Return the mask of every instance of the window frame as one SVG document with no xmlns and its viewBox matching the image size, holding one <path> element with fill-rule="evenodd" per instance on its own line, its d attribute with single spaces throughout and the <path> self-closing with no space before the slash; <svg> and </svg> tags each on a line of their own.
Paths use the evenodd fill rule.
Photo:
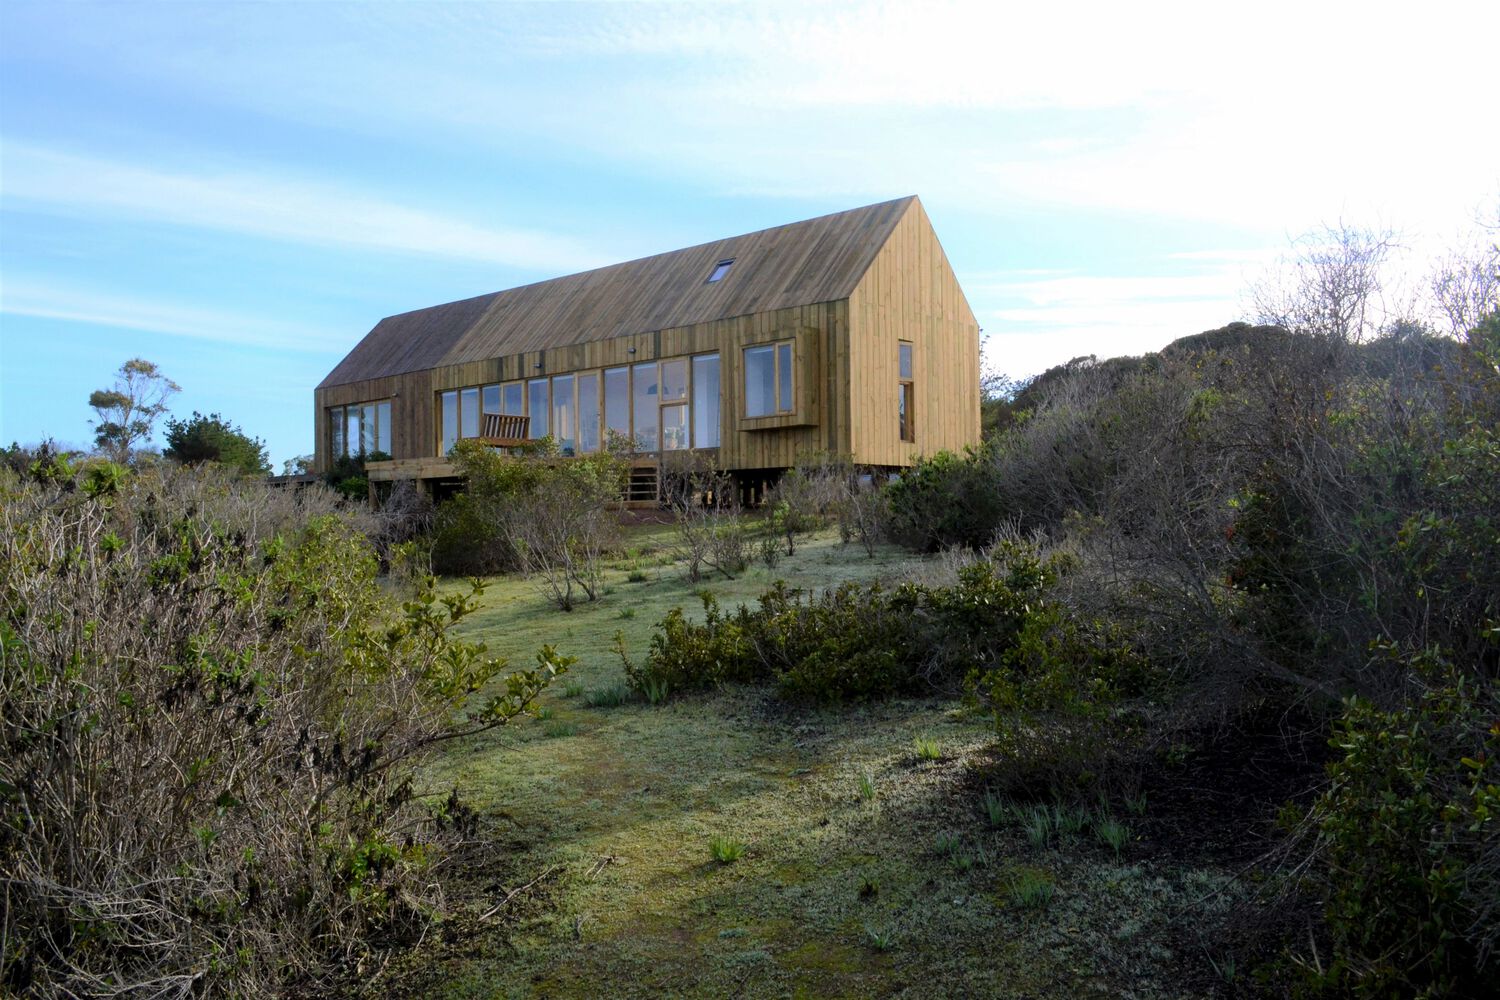
<svg viewBox="0 0 1500 1000">
<path fill-rule="evenodd" d="M 798 408 L 798 382 L 796 348 L 795 338 L 746 345 L 741 350 L 741 418 L 745 420 L 764 420 L 795 415 Z M 750 413 L 749 408 L 750 395 L 749 386 L 750 365 L 747 360 L 749 352 L 771 348 L 773 409 L 762 413 Z"/>
<path fill-rule="evenodd" d="M 899 438 L 902 442 L 915 443 L 915 409 L 914 346 L 912 341 L 900 340 L 898 344 L 898 402 Z"/>
</svg>

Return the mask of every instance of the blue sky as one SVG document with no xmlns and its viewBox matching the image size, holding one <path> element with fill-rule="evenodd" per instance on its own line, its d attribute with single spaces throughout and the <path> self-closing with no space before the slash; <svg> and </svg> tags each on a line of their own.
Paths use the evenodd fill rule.
<svg viewBox="0 0 1500 1000">
<path fill-rule="evenodd" d="M 1411 246 L 1452 238 L 1500 196 L 1500 131 L 1494 124 L 1492 47 L 1500 26 L 1494 3 L 1404 5 L 1398 17 L 1370 4 L 796 4 L 76 3 L 9 0 L 0 5 L 0 441 L 89 440 L 87 397 L 129 356 L 148 357 L 183 387 L 172 412 L 215 411 L 267 441 L 275 462 L 312 450 L 312 388 L 381 316 L 907 194 L 920 194 L 985 331 L 988 363 L 1019 377 L 1082 354 L 1135 354 L 1243 315 L 1241 290 L 1292 235 L 1334 218 L 1397 227 Z"/>
</svg>

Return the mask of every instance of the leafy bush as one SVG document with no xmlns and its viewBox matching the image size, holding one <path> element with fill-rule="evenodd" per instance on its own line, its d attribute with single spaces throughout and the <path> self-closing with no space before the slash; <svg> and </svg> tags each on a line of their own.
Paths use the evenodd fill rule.
<svg viewBox="0 0 1500 1000">
<path fill-rule="evenodd" d="M 1327 874 L 1326 918 L 1335 949 L 1330 981 L 1361 996 L 1418 995 L 1479 995 L 1500 971 L 1495 945 L 1500 942 L 1500 791 L 1495 772 L 1500 753 L 1500 701 L 1495 689 L 1425 655 L 1413 666 L 1433 679 L 1433 686 L 1413 703 L 1385 711 L 1362 699 L 1351 699 L 1335 728 L 1333 744 L 1343 755 L 1329 766 L 1332 783 L 1315 812 L 1323 839 Z"/>
<path fill-rule="evenodd" d="M 376 560 L 356 518 L 320 490 L 276 491 L 258 483 L 164 466 L 128 475 L 98 465 L 72 477 L 55 472 L 24 480 L 0 471 L 0 878 L 7 902 L 0 912 L 0 991 L 52 995 L 115 993 L 263 995 L 324 976 L 331 967 L 421 926 L 436 903 L 429 886 L 443 840 L 409 783 L 415 764 L 436 741 L 502 724 L 524 711 L 566 662 L 544 650 L 537 669 L 510 676 L 502 693 L 467 709 L 471 695 L 497 678 L 505 664 L 449 632 L 474 607 L 472 595 L 437 596 L 430 583 L 399 607 L 376 584 Z"/>
<path fill-rule="evenodd" d="M 816 596 L 790 589 L 780 582 L 760 596 L 758 604 L 726 615 L 711 594 L 703 594 L 704 621 L 692 623 L 678 607 L 656 626 L 645 663 L 633 663 L 620 651 L 631 688 L 643 693 L 656 684 L 677 692 L 731 683 L 770 683 L 788 699 L 823 703 L 957 689 L 967 676 L 992 709 L 1030 703 L 1095 700 L 1119 687 L 1136 663 L 1123 651 L 1110 650 L 1111 657 L 1097 657 L 1046 594 L 1061 564 L 1044 560 L 1035 549 L 1013 543 L 996 551 L 993 558 L 960 568 L 956 585 L 941 588 L 906 583 L 893 589 L 849 583 Z M 1064 656 L 1084 656 L 1089 668 L 1061 664 Z M 1028 676 L 1033 683 L 1022 698 L 1020 680 Z M 1062 690 L 1067 683 L 1085 685 L 1083 691 Z"/>
<path fill-rule="evenodd" d="M 271 469 L 264 442 L 246 435 L 239 428 L 215 413 L 205 416 L 195 411 L 188 420 L 168 419 L 165 434 L 167 445 L 163 452 L 164 456 L 180 463 L 193 465 L 205 462 L 215 462 L 248 475 L 270 475 Z"/>
<path fill-rule="evenodd" d="M 903 473 L 900 479 L 886 488 L 889 510 L 888 532 L 892 540 L 915 551 L 932 552 L 957 546 L 978 549 L 990 544 L 1007 519 L 997 482 L 998 468 L 987 451 L 972 450 L 962 456 L 946 451 L 921 461 Z"/>
</svg>

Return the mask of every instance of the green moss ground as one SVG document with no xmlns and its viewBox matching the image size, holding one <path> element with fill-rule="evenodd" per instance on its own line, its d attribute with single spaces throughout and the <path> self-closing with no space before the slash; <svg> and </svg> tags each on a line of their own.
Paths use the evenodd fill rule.
<svg viewBox="0 0 1500 1000">
<path fill-rule="evenodd" d="M 754 688 L 675 698 L 664 706 L 589 707 L 586 691 L 624 683 L 612 636 L 623 631 L 631 656 L 643 657 L 654 624 L 671 606 L 699 607 L 694 591 L 705 585 L 725 604 L 750 600 L 778 578 L 800 588 L 887 577 L 904 571 L 909 557 L 891 548 L 872 558 L 828 535 L 813 539 L 773 571 L 758 565 L 738 579 L 689 584 L 670 558 L 668 528 L 633 530 L 631 556 L 612 563 L 604 599 L 569 613 L 556 612 L 524 579 L 494 579 L 466 631 L 520 666 L 545 642 L 579 661 L 567 677 L 586 693 L 567 697 L 561 681 L 542 700 L 550 716 L 452 746 L 421 777 L 434 796 L 455 785 L 480 814 L 472 850 L 446 872 L 449 916 L 421 945 L 392 962 L 371 990 L 435 997 L 661 997 L 1203 996 L 1212 946 L 1182 954 L 1183 912 L 1228 907 L 1238 897 L 1223 873 L 1110 853 L 1086 837 L 1036 850 L 1018 828 L 991 829 L 978 800 L 989 730 L 952 699 L 898 701 L 828 710 L 791 708 Z M 1049 906 L 1028 911 L 1011 900 L 1010 886 L 1022 868 L 1052 879 L 1057 891 Z M 745 856 L 728 865 L 712 860 L 708 843 L 715 834 L 746 842 Z M 940 742 L 943 759 L 918 762 L 912 743 L 918 734 Z M 483 921 L 507 891 L 550 873 Z M 874 801 L 861 797 L 860 778 L 873 776 Z"/>
</svg>

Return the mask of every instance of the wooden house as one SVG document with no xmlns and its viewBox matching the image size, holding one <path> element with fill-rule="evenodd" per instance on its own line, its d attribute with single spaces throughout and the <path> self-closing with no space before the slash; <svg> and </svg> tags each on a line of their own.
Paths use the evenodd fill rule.
<svg viewBox="0 0 1500 1000">
<path fill-rule="evenodd" d="M 493 435 L 503 416 L 508 436 L 536 439 L 550 434 L 566 455 L 599 449 L 611 431 L 631 440 L 635 450 L 633 496 L 653 496 L 661 463 L 677 452 L 712 450 L 717 465 L 747 484 L 768 482 L 806 453 L 828 452 L 878 470 L 896 470 L 940 449 L 959 449 L 979 441 L 979 327 L 918 198 L 908 197 L 385 318 L 369 332 L 315 390 L 316 469 L 325 472 L 339 455 L 386 453 L 366 466 L 371 481 L 412 478 L 427 484 L 453 480 L 456 471 L 445 456 L 458 438 Z"/>
</svg>

